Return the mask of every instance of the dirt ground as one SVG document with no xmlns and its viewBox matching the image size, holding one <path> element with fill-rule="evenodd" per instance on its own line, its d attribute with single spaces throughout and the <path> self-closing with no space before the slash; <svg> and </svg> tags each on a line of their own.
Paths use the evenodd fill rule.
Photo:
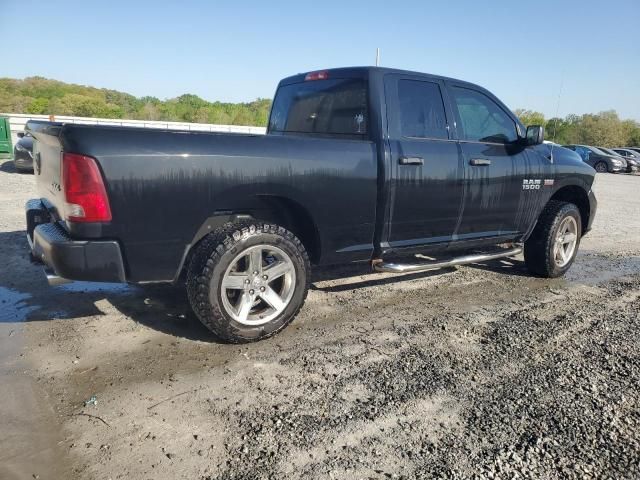
<svg viewBox="0 0 640 480">
<path fill-rule="evenodd" d="M 428 273 L 400 276 L 369 274 L 362 266 L 340 270 L 340 280 L 326 280 L 332 272 L 317 271 L 306 305 L 290 327 L 272 339 L 247 346 L 219 345 L 191 313 L 183 289 L 169 286 L 145 287 L 78 283 L 49 288 L 40 268 L 29 263 L 22 204 L 35 193 L 33 176 L 16 173 L 7 162 L 0 171 L 0 479 L 232 479 L 539 478 L 639 478 L 640 469 L 640 176 L 598 175 L 599 211 L 592 231 L 583 241 L 579 257 L 565 279 L 549 280 L 528 277 L 521 258 Z M 84 405 L 93 396 L 97 403 Z"/>
</svg>

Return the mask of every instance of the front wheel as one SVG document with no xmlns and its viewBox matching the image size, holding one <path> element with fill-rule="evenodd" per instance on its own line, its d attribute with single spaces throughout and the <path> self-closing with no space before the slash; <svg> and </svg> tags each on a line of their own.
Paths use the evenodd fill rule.
<svg viewBox="0 0 640 480">
<path fill-rule="evenodd" d="M 577 206 L 571 203 L 558 201 L 550 201 L 545 208 L 540 216 L 532 234 L 525 243 L 524 255 L 527 268 L 533 273 L 539 276 L 553 278 L 561 276 L 569 269 L 576 257 L 581 237 L 582 230 L 580 213 Z"/>
<path fill-rule="evenodd" d="M 260 340 L 273 335 L 288 325 L 298 313 L 307 295 L 310 269 L 308 256 L 303 245 L 295 235 L 282 227 L 258 222 L 248 222 L 240 224 L 228 224 L 206 237 L 197 247 L 187 272 L 187 290 L 190 303 L 197 317 L 219 338 L 230 343 L 242 343 Z"/>
<path fill-rule="evenodd" d="M 606 173 L 608 172 L 608 168 L 606 163 L 604 162 L 599 162 L 594 166 L 595 170 L 599 173 Z"/>
</svg>

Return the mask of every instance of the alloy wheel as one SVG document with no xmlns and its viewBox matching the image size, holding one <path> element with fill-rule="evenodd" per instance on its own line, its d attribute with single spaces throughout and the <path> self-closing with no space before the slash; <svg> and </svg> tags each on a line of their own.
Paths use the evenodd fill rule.
<svg viewBox="0 0 640 480">
<path fill-rule="evenodd" d="M 293 262 L 287 253 L 277 247 L 269 245 L 256 245 L 248 248 L 237 255 L 227 269 L 221 283 L 221 292 L 222 302 L 227 314 L 239 323 L 250 326 L 256 326 L 268 323 L 282 313 L 290 302 L 295 290 L 296 274 Z"/>
</svg>

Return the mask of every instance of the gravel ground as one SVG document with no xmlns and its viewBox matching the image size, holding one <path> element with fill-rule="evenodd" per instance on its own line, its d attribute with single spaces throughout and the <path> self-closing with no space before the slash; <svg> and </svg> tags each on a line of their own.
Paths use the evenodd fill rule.
<svg viewBox="0 0 640 480">
<path fill-rule="evenodd" d="M 306 305 L 292 326 L 272 339 L 247 346 L 219 345 L 190 312 L 183 289 L 167 286 L 143 287 L 81 283 L 49 288 L 39 267 L 29 264 L 21 206 L 34 194 L 33 176 L 14 173 L 8 163 L 0 168 L 0 335 L 1 414 L 0 478 L 179 479 L 236 479 L 535 478 L 638 478 L 640 474 L 640 177 L 603 174 L 598 177 L 599 210 L 593 230 L 583 241 L 577 262 L 564 279 L 548 280 L 529 277 L 520 258 L 428 273 L 400 276 L 370 274 L 358 267 L 318 271 Z M 83 403 L 94 395 L 98 404 Z M 325 280 L 335 272 L 340 280 Z"/>
</svg>

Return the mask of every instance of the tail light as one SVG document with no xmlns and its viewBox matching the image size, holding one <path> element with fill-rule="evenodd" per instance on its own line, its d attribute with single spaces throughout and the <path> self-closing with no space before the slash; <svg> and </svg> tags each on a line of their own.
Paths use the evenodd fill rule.
<svg viewBox="0 0 640 480">
<path fill-rule="evenodd" d="M 82 155 L 69 153 L 63 153 L 62 166 L 63 189 L 65 197 L 64 213 L 66 220 L 73 222 L 109 222 L 112 218 L 109 202 L 102 175 L 94 158 Z"/>
<path fill-rule="evenodd" d="M 305 77 L 305 81 L 324 80 L 328 79 L 329 77 L 329 72 L 325 70 L 326 71 L 318 71 L 307 73 Z"/>
</svg>

